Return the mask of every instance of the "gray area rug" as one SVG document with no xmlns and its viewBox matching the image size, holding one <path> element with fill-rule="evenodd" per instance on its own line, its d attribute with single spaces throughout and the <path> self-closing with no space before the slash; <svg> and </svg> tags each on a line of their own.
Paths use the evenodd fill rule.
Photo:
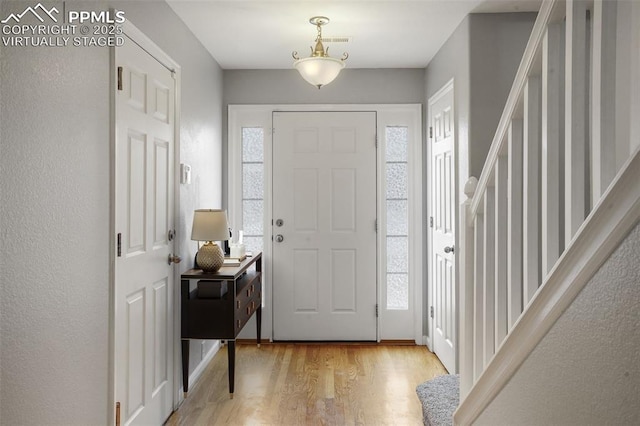
<svg viewBox="0 0 640 426">
<path fill-rule="evenodd" d="M 427 426 L 449 426 L 453 424 L 453 414 L 459 404 L 459 375 L 444 375 L 436 377 L 417 386 L 416 391 L 423 408 L 423 423 Z"/>
</svg>

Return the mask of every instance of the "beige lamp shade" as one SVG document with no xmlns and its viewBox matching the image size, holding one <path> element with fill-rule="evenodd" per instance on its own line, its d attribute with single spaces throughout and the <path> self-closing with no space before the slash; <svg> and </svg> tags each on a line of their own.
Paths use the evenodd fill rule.
<svg viewBox="0 0 640 426">
<path fill-rule="evenodd" d="M 217 241 L 230 240 L 229 229 L 226 212 L 225 210 L 203 209 L 194 210 L 194 217 L 192 229 L 191 240 L 200 241 Z"/>
</svg>

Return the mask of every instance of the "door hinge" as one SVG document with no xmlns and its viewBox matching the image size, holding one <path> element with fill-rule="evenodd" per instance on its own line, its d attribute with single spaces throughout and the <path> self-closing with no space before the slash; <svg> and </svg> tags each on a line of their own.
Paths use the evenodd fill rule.
<svg viewBox="0 0 640 426">
<path fill-rule="evenodd" d="M 123 72 L 123 68 L 124 67 L 121 66 L 117 67 L 117 89 L 118 91 L 122 91 L 123 89 L 122 76 Z"/>
<path fill-rule="evenodd" d="M 121 406 L 120 402 L 116 402 L 115 413 L 115 426 L 120 426 L 121 422 L 120 417 L 120 410 L 121 412 L 120 406 Z"/>
<path fill-rule="evenodd" d="M 379 306 L 377 303 L 375 306 L 375 315 L 377 319 L 379 316 Z"/>
<path fill-rule="evenodd" d="M 431 125 L 429 128 L 429 138 L 432 139 L 433 137 L 433 128 Z"/>
<path fill-rule="evenodd" d="M 376 234 L 378 231 L 378 220 L 376 219 L 374 223 L 374 227 Z"/>
<path fill-rule="evenodd" d="M 375 147 L 377 150 L 378 146 L 378 137 L 376 134 L 375 141 Z"/>
<path fill-rule="evenodd" d="M 430 227 L 433 228 L 434 224 L 433 216 L 431 216 L 429 222 Z"/>
<path fill-rule="evenodd" d="M 122 253 L 121 247 L 122 239 L 122 235 L 123 234 L 119 233 L 117 235 L 117 257 L 121 257 Z"/>
<path fill-rule="evenodd" d="M 430 306 L 430 318 L 434 318 L 434 307 L 432 306 Z"/>
</svg>

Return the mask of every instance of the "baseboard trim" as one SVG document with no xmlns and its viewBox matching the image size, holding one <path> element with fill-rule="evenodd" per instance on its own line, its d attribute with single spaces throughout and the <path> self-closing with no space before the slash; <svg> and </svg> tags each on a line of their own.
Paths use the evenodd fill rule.
<svg viewBox="0 0 640 426">
<path fill-rule="evenodd" d="M 430 338 L 430 337 L 425 335 L 424 337 L 423 335 L 423 341 L 425 345 L 426 345 L 429 350 L 429 351 L 433 352 L 433 348 L 431 339 Z"/>
<path fill-rule="evenodd" d="M 362 346 L 421 346 L 411 339 L 402 339 L 400 340 L 382 340 L 378 342 L 374 341 L 284 341 L 262 342 L 261 345 L 322 345 L 326 344 L 337 345 Z M 257 345 L 256 339 L 236 339 L 236 345 Z"/>
<path fill-rule="evenodd" d="M 201 376 L 208 365 L 215 355 L 220 349 L 221 345 L 220 340 L 217 340 L 209 351 L 205 355 L 201 362 L 197 365 L 193 372 L 189 376 L 189 389 L 191 390 L 196 385 L 198 380 Z"/>
</svg>

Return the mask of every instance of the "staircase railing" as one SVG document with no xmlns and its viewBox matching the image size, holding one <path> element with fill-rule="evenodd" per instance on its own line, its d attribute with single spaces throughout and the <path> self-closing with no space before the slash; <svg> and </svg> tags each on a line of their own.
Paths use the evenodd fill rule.
<svg viewBox="0 0 640 426">
<path fill-rule="evenodd" d="M 460 351 L 461 403 L 454 417 L 455 424 L 471 424 L 500 391 L 566 308 L 640 218 L 640 6 L 640 2 L 597 0 L 545 0 L 541 7 L 479 180 L 471 178 L 464 189 L 468 198 L 461 208 L 460 271 Z"/>
</svg>

